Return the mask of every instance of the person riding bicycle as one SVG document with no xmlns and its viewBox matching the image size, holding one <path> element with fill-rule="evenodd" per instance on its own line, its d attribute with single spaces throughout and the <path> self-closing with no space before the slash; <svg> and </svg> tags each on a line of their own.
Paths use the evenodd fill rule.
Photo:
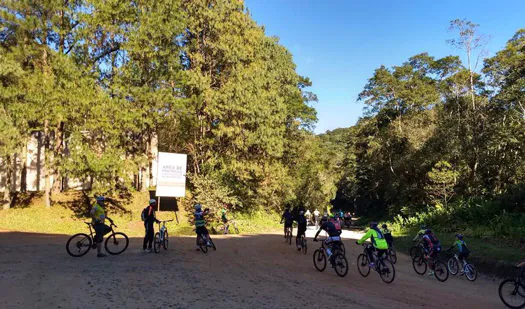
<svg viewBox="0 0 525 309">
<path fill-rule="evenodd" d="M 470 252 L 465 241 L 464 240 L 464 236 L 461 234 L 457 234 L 455 235 L 456 239 L 452 245 L 448 250 L 452 250 L 453 248 L 457 248 L 458 252 L 458 259 L 462 262 L 463 266 L 461 269 L 461 275 L 462 273 L 463 275 L 464 271 L 463 269 L 466 263 L 466 258 L 469 256 Z"/>
<path fill-rule="evenodd" d="M 154 237 L 154 223 L 159 223 L 160 221 L 156 219 L 155 210 L 157 203 L 156 199 L 150 199 L 147 207 L 143 211 L 143 217 L 145 230 L 145 234 L 143 244 L 143 251 L 151 253 L 152 251 L 152 245 Z"/>
<path fill-rule="evenodd" d="M 424 236 L 427 229 L 427 226 L 425 225 L 421 225 L 419 230 L 416 235 L 413 239 L 413 241 L 421 241 L 423 236 Z"/>
<path fill-rule="evenodd" d="M 303 206 L 299 206 L 297 210 L 297 214 L 294 218 L 298 225 L 297 233 L 296 238 L 296 242 L 297 250 L 300 251 L 301 249 L 300 240 L 301 236 L 305 236 L 305 234 L 307 227 L 307 222 L 304 213 L 305 213 L 305 209 Z"/>
<path fill-rule="evenodd" d="M 228 234 L 229 232 L 229 225 L 228 223 L 229 221 L 227 217 L 227 212 L 226 205 L 224 205 L 221 211 L 221 220 L 224 226 L 224 234 Z"/>
<path fill-rule="evenodd" d="M 286 239 L 286 232 L 287 228 L 290 228 L 291 230 L 293 223 L 293 216 L 291 212 L 289 207 L 287 207 L 281 218 L 280 224 L 282 224 L 284 220 L 284 232 L 285 236 L 284 236 Z"/>
<path fill-rule="evenodd" d="M 307 209 L 305 213 L 305 217 L 307 220 L 307 224 L 310 223 L 310 225 L 312 221 L 311 220 L 312 215 L 309 209 Z"/>
<path fill-rule="evenodd" d="M 317 227 L 319 224 L 319 219 L 320 213 L 317 208 L 316 208 L 313 213 L 314 221 L 315 226 Z"/>
<path fill-rule="evenodd" d="M 318 241 L 317 238 L 321 231 L 323 230 L 328 233 L 328 237 L 324 240 L 324 244 L 326 248 L 326 252 L 331 262 L 333 262 L 331 258 L 332 254 L 331 247 L 334 243 L 341 242 L 341 236 L 340 238 L 341 232 L 337 230 L 334 224 L 328 220 L 328 216 L 324 215 L 321 220 L 321 224 L 319 229 L 315 235 L 313 241 L 316 242 Z"/>
<path fill-rule="evenodd" d="M 387 241 L 388 246 L 390 249 L 393 245 L 393 237 L 390 230 L 388 229 L 387 224 L 383 224 L 382 227 L 381 232 L 382 232 L 384 236 L 386 241 Z"/>
<path fill-rule="evenodd" d="M 93 206 L 90 212 L 92 219 L 92 224 L 96 233 L 94 238 L 97 248 L 97 257 L 106 257 L 106 254 L 101 252 L 102 247 L 103 235 L 107 233 L 108 227 L 104 223 L 106 217 L 104 208 L 105 200 L 105 196 L 96 196 L 96 202 Z"/>
<path fill-rule="evenodd" d="M 441 250 L 441 245 L 439 241 L 433 232 L 429 229 L 428 228 L 422 238 L 422 241 L 425 253 L 425 258 L 430 260 L 432 262 L 432 258 L 436 257 Z M 429 273 L 430 277 L 431 276 L 435 273 L 432 269 Z"/>
<path fill-rule="evenodd" d="M 209 233 L 205 225 L 206 225 L 205 216 L 209 213 L 209 209 L 202 210 L 202 205 L 198 203 L 194 205 L 195 210 L 194 215 L 194 222 L 196 229 L 196 234 L 206 241 L 207 246 L 211 246 L 211 244 L 208 237 Z M 199 240 L 197 236 L 196 245 L 197 245 L 196 249 L 200 251 Z"/>
<path fill-rule="evenodd" d="M 370 262 L 370 267 L 375 267 L 375 262 L 373 256 L 373 252 L 376 251 L 378 256 L 382 256 L 386 253 L 388 249 L 388 245 L 381 230 L 378 227 L 378 223 L 374 221 L 370 222 L 370 228 L 364 236 L 360 239 L 356 241 L 356 244 L 361 245 L 368 239 L 370 238 L 373 247 L 366 248 L 366 253 Z"/>
</svg>

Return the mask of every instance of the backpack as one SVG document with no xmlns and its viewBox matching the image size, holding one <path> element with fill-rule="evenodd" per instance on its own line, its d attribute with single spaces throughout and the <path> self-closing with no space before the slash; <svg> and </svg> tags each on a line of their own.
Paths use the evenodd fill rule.
<svg viewBox="0 0 525 309">
<path fill-rule="evenodd" d="M 144 208 L 141 214 L 141 220 L 144 221 L 145 221 L 148 216 L 148 210 L 149 206 L 145 207 L 147 208 Z"/>
<path fill-rule="evenodd" d="M 461 253 L 468 257 L 470 253 L 470 251 L 466 245 L 467 244 L 463 241 L 462 240 L 461 247 Z"/>
<path fill-rule="evenodd" d="M 336 229 L 336 230 L 340 231 L 342 230 L 339 220 L 332 220 L 332 222 L 334 225 Z"/>
<path fill-rule="evenodd" d="M 428 235 L 430 240 L 431 240 L 432 244 L 437 245 L 441 244 L 440 243 L 438 239 L 437 238 L 434 233 L 431 233 Z"/>
</svg>

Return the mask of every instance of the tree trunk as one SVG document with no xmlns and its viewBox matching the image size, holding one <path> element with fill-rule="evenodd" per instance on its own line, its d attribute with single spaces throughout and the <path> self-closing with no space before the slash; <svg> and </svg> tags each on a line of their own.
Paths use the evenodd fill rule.
<svg viewBox="0 0 525 309">
<path fill-rule="evenodd" d="M 58 157 L 58 163 L 61 160 L 63 151 L 64 129 L 64 122 L 60 121 L 56 129 L 55 133 L 54 153 L 56 157 L 52 158 L 54 162 Z M 52 164 L 56 166 L 53 170 L 53 183 L 52 192 L 57 193 L 62 191 L 62 176 L 60 171 L 57 166 L 57 164 Z"/>
<path fill-rule="evenodd" d="M 6 178 L 4 189 L 4 194 L 3 199 L 4 203 L 3 205 L 3 209 L 9 209 L 11 204 L 11 192 L 12 184 L 11 186 L 12 176 L 11 170 L 12 166 L 11 161 L 11 155 L 10 157 L 9 155 L 5 157 L 6 174 Z"/>
<path fill-rule="evenodd" d="M 20 192 L 24 192 L 24 194 L 27 190 L 27 141 L 24 141 L 22 148 L 21 158 L 21 162 L 20 183 Z"/>
<path fill-rule="evenodd" d="M 51 207 L 51 182 L 49 168 L 50 170 L 50 163 L 49 140 L 49 131 L 48 127 L 50 122 L 46 119 L 44 122 L 44 167 L 43 169 L 45 181 L 44 182 L 44 199 L 47 208 Z"/>
</svg>

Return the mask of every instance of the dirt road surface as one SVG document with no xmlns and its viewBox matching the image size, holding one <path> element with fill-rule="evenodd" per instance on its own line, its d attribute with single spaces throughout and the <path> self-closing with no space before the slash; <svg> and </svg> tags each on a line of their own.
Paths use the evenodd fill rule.
<svg viewBox="0 0 525 309">
<path fill-rule="evenodd" d="M 419 276 L 414 272 L 407 256 L 400 256 L 396 266 L 396 278 L 392 284 L 384 284 L 374 271 L 366 278 L 360 277 L 356 265 L 356 257 L 362 250 L 351 237 L 357 237 L 352 233 L 345 233 L 344 241 L 350 266 L 349 274 L 343 278 L 338 277 L 329 265 L 322 274 L 313 268 L 312 253 L 320 245 L 309 240 L 309 252 L 304 255 L 285 243 L 281 234 L 214 237 L 218 250 L 210 251 L 207 255 L 195 250 L 194 238 L 172 236 L 169 249 L 158 254 L 141 253 L 142 239 L 133 238 L 127 251 L 121 255 L 97 258 L 94 250 L 82 258 L 73 258 L 66 254 L 65 245 L 68 236 L 6 232 L 0 232 L 0 308 L 227 308 L 331 308 L 335 307 L 360 308 L 504 308 L 497 295 L 498 280 L 481 276 L 474 284 L 461 277 L 452 277 L 443 284 L 434 278 Z M 307 235 L 312 237 L 313 231 L 309 230 Z"/>
</svg>

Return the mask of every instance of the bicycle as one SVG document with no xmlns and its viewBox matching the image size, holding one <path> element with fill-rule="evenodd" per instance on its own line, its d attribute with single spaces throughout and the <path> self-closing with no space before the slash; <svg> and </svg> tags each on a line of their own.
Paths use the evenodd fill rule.
<svg viewBox="0 0 525 309">
<path fill-rule="evenodd" d="M 301 235 L 300 239 L 296 241 L 296 242 L 300 247 L 303 253 L 306 254 L 307 252 L 307 240 L 305 236 L 306 235 Z"/>
<path fill-rule="evenodd" d="M 525 268 L 521 267 L 516 267 L 517 271 L 516 273 L 516 277 L 512 279 L 507 279 L 501 282 L 498 290 L 499 296 L 502 301 L 507 307 L 516 309 L 525 307 L 525 286 L 524 282 L 525 272 Z"/>
<path fill-rule="evenodd" d="M 421 275 L 425 274 L 428 268 L 430 262 L 430 267 L 434 272 L 436 279 L 441 282 L 445 282 L 449 276 L 449 271 L 447 265 L 437 257 L 437 255 L 433 256 L 429 262 L 424 254 L 420 254 L 413 258 L 412 262 L 413 268 L 417 274 Z"/>
<path fill-rule="evenodd" d="M 208 252 L 208 247 L 214 248 L 212 249 L 215 251 L 216 251 L 216 247 L 211 238 L 209 234 L 207 234 L 207 237 L 203 238 L 199 233 L 197 236 L 197 242 L 201 251 L 205 254 Z"/>
<path fill-rule="evenodd" d="M 166 222 L 170 222 L 174 220 L 172 219 L 170 220 L 160 221 L 157 223 L 159 226 L 159 232 L 156 232 L 154 238 L 154 252 L 159 254 L 160 250 L 161 244 L 166 251 L 168 248 L 169 241 L 168 234 L 168 230 L 166 226 Z M 160 226 L 161 222 L 164 225 Z"/>
<path fill-rule="evenodd" d="M 347 275 L 348 271 L 348 262 L 341 248 L 341 242 L 334 242 L 329 244 L 331 248 L 332 253 L 330 257 L 330 262 L 335 271 L 338 276 L 343 277 Z M 324 271 L 326 267 L 327 261 L 327 248 L 322 240 L 320 248 L 315 250 L 313 255 L 313 259 L 314 267 L 320 272 Z M 314 239 L 315 242 L 319 240 Z"/>
<path fill-rule="evenodd" d="M 476 268 L 471 264 L 467 262 L 466 258 L 464 258 L 464 261 L 462 271 L 463 269 L 462 275 L 464 274 L 467 279 L 472 282 L 476 280 L 477 278 L 478 273 Z M 455 275 L 459 272 L 459 266 L 461 262 L 458 256 L 455 252 L 452 257 L 448 260 L 447 264 L 450 274 Z M 450 249 L 449 251 L 446 252 L 450 252 Z"/>
<path fill-rule="evenodd" d="M 73 257 L 80 257 L 85 255 L 91 249 L 96 249 L 97 247 L 94 237 L 94 233 L 91 222 L 84 222 L 89 228 L 90 233 L 88 235 L 84 233 L 79 233 L 71 236 L 66 243 L 66 252 Z M 118 255 L 125 251 L 129 244 L 129 238 L 123 233 L 114 231 L 113 227 L 117 227 L 111 219 L 107 218 L 110 223 L 109 230 L 106 234 L 111 233 L 106 239 L 104 248 L 110 255 Z"/>
<path fill-rule="evenodd" d="M 409 252 L 411 259 L 413 259 L 417 256 L 422 255 L 424 255 L 424 247 L 420 240 L 416 240 L 418 243 L 410 248 Z"/>
<path fill-rule="evenodd" d="M 217 233 L 230 234 L 230 228 L 229 230 L 230 224 L 233 226 L 233 232 L 234 230 L 235 234 L 239 234 L 239 230 L 236 225 L 236 221 L 233 219 L 229 220 L 226 223 L 222 222 L 216 225 L 216 226 L 214 229 Z"/>
<path fill-rule="evenodd" d="M 395 279 L 395 269 L 394 265 L 388 258 L 384 258 L 382 254 L 380 257 L 375 249 L 372 255 L 374 260 L 372 266 L 368 256 L 367 251 L 373 249 L 372 245 L 368 243 L 364 243 L 363 246 L 364 248 L 363 253 L 359 254 L 357 261 L 357 266 L 359 272 L 362 277 L 367 277 L 370 273 L 370 269 L 374 269 L 379 275 L 382 281 L 389 284 Z"/>
<path fill-rule="evenodd" d="M 288 242 L 290 246 L 292 242 L 292 227 L 286 227 L 285 230 L 285 242 Z"/>
</svg>

